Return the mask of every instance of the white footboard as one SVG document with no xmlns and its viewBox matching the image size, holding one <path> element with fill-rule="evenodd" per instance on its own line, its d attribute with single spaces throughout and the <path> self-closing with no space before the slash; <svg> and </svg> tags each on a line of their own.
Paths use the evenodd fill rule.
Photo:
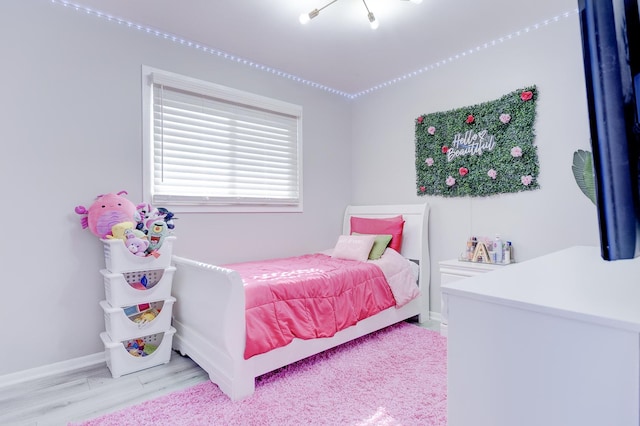
<svg viewBox="0 0 640 426">
<path fill-rule="evenodd" d="M 208 373 L 212 382 L 216 383 L 224 393 L 234 400 L 240 399 L 253 393 L 255 385 L 254 377 L 244 368 L 245 326 L 245 297 L 243 283 L 237 272 L 231 270 L 184 258 L 173 256 L 173 263 L 176 267 L 172 293 L 177 299 L 173 311 L 173 324 L 177 331 L 173 341 L 174 348 L 184 355 L 188 355 Z"/>
</svg>

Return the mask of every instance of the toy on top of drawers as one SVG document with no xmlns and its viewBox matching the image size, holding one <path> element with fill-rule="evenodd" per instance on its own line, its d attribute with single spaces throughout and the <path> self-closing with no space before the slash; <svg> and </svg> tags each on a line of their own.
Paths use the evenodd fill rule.
<svg viewBox="0 0 640 426">
<path fill-rule="evenodd" d="M 104 245 L 105 260 L 107 269 L 112 272 L 123 272 L 144 269 L 164 268 L 170 265 L 174 238 L 171 234 L 174 227 L 173 221 L 176 219 L 173 213 L 164 208 L 154 208 L 147 203 L 135 205 L 125 197 L 126 191 L 99 195 L 88 209 L 80 205 L 75 208 L 76 213 L 82 215 L 81 224 L 83 229 L 89 228 L 92 233 L 101 239 Z"/>
</svg>

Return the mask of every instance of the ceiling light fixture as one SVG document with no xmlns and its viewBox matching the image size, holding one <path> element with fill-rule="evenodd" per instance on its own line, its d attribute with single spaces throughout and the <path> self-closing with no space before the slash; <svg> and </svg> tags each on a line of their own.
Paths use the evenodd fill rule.
<svg viewBox="0 0 640 426">
<path fill-rule="evenodd" d="M 375 30 L 379 27 L 379 21 L 377 21 L 374 15 L 369 9 L 367 5 L 365 0 L 363 0 L 363 3 L 367 11 L 367 16 L 370 23 L 371 28 Z"/>
<path fill-rule="evenodd" d="M 338 1 L 339 0 L 334 0 L 320 8 L 313 9 L 312 11 L 307 14 L 301 14 L 299 18 L 299 20 L 301 24 L 305 24 L 309 22 L 312 19 L 318 16 L 320 12 L 321 11 L 332 4 Z"/>
<path fill-rule="evenodd" d="M 306 14 L 300 14 L 299 20 L 301 24 L 306 24 L 312 19 L 318 16 L 321 11 L 332 4 L 337 2 L 339 0 L 333 0 L 319 8 L 313 9 L 312 11 Z M 369 21 L 370 25 L 372 29 L 377 29 L 379 25 L 379 21 L 378 21 L 373 13 L 369 9 L 367 4 L 365 0 L 362 0 L 367 12 L 367 17 Z M 405 1 L 409 1 L 415 4 L 420 4 L 424 0 L 402 0 Z"/>
</svg>

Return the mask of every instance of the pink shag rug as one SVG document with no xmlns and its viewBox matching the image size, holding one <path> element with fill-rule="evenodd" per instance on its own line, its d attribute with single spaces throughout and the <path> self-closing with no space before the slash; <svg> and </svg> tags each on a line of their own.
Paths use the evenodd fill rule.
<svg viewBox="0 0 640 426">
<path fill-rule="evenodd" d="M 210 381 L 86 422 L 81 425 L 172 425 L 357 425 L 397 425 L 446 426 L 446 339 L 435 332 L 407 323 L 400 323 L 262 376 L 257 379 L 255 393 L 242 401 L 232 402 Z"/>
</svg>

